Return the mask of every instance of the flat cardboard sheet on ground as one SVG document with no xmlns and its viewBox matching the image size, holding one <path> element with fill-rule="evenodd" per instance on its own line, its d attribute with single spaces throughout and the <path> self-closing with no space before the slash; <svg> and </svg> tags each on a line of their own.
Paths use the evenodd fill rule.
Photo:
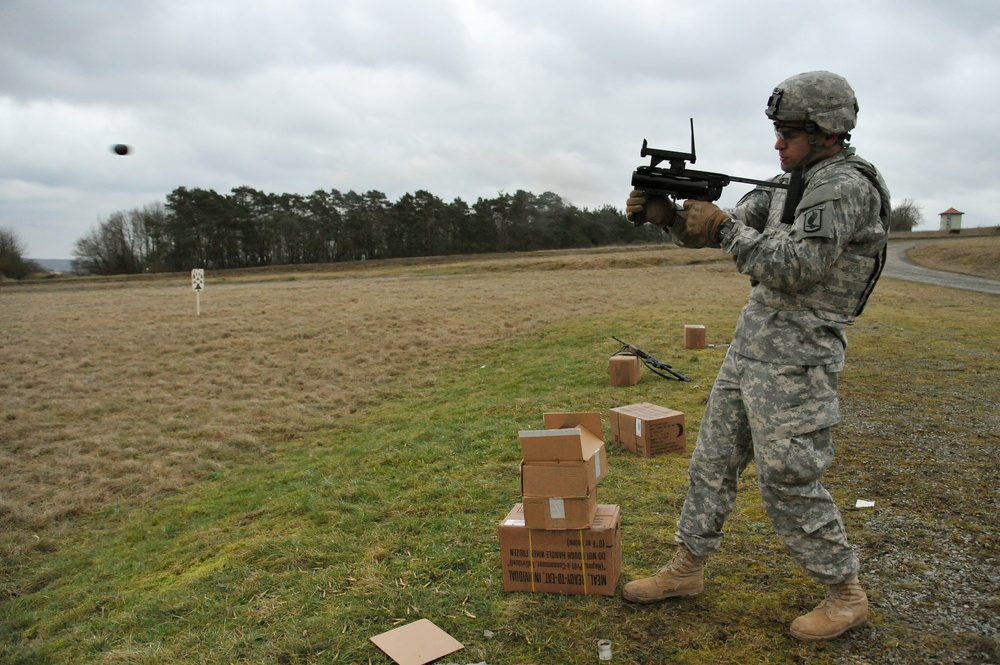
<svg viewBox="0 0 1000 665">
<path fill-rule="evenodd" d="M 378 647 L 400 665 L 423 665 L 465 647 L 428 619 L 422 619 L 370 638 Z"/>
</svg>

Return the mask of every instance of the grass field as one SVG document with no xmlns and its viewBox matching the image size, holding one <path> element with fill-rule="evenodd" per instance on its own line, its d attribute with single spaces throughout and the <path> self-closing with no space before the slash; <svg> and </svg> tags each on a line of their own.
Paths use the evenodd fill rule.
<svg viewBox="0 0 1000 665">
<path fill-rule="evenodd" d="M 207 275 L 199 317 L 187 274 L 141 279 L 55 280 L 0 288 L 0 661 L 15 663 L 389 663 L 368 637 L 419 618 L 429 618 L 467 646 L 442 662 L 570 664 L 596 662 L 595 640 L 608 638 L 622 663 L 893 663 L 1000 662 L 998 502 L 1000 433 L 996 297 L 884 279 L 864 317 L 850 331 L 849 365 L 841 383 L 845 420 L 837 429 L 838 457 L 825 482 L 842 508 L 872 602 L 871 622 L 854 634 L 825 645 L 804 645 L 787 636 L 787 623 L 820 600 L 823 592 L 795 567 L 769 528 L 749 470 L 721 552 L 709 561 L 707 594 L 694 600 L 640 608 L 616 598 L 503 593 L 495 527 L 519 497 L 517 430 L 540 427 L 545 410 L 600 410 L 646 400 L 684 411 L 693 437 L 724 349 L 683 350 L 683 325 L 705 324 L 710 342 L 726 342 L 749 288 L 719 252 L 656 247 L 366 264 Z M 684 496 L 688 455 L 642 460 L 612 446 L 600 502 L 622 505 L 625 579 L 645 575 L 671 556 L 673 524 Z M 611 388 L 606 378 L 613 334 L 642 347 L 695 379 L 686 385 L 646 374 L 635 388 Z M 858 497 L 877 501 L 874 510 L 850 510 Z"/>
<path fill-rule="evenodd" d="M 953 272 L 995 279 L 1000 279 L 1000 236 L 992 235 L 983 237 L 966 237 L 924 242 L 908 251 L 909 258 L 919 264 Z"/>
</svg>

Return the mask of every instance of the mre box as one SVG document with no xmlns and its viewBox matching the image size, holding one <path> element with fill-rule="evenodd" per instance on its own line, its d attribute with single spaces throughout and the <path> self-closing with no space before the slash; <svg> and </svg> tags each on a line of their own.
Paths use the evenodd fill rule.
<svg viewBox="0 0 1000 665">
<path fill-rule="evenodd" d="M 607 466 L 605 446 L 601 436 L 601 422 L 599 413 L 565 414 L 566 413 L 544 415 L 546 430 L 523 430 L 519 432 L 522 450 L 521 477 L 521 490 L 527 523 L 533 529 L 574 529 L 588 527 L 597 510 L 597 486 L 606 474 Z"/>
<path fill-rule="evenodd" d="M 589 487 L 585 494 L 568 496 L 536 496 L 526 495 L 522 496 L 523 509 L 525 522 L 531 529 L 559 530 L 587 528 L 591 525 L 597 513 L 598 503 L 596 487 Z"/>
<path fill-rule="evenodd" d="M 557 531 L 531 529 L 526 526 L 522 504 L 517 504 L 498 526 L 504 590 L 567 594 L 614 595 L 622 566 L 620 522 L 620 509 L 618 505 L 599 504 L 594 520 L 589 528 Z"/>
<path fill-rule="evenodd" d="M 565 462 L 576 463 L 590 461 L 596 453 L 601 457 L 599 464 L 600 468 L 606 468 L 602 424 L 600 414 L 596 412 L 582 413 L 547 413 L 543 415 L 545 430 L 523 430 L 519 432 L 523 460 L 528 463 L 543 462 Z"/>
<path fill-rule="evenodd" d="M 609 372 L 610 385 L 618 387 L 633 386 L 637 384 L 641 377 L 641 363 L 639 358 L 633 354 L 615 354 L 610 357 L 608 366 Z"/>
<path fill-rule="evenodd" d="M 603 440 L 603 428 L 601 416 L 598 412 L 552 412 L 543 414 L 543 421 L 545 429 L 556 429 L 572 427 L 583 427 L 599 439 Z"/>
<path fill-rule="evenodd" d="M 684 413 L 650 403 L 640 403 L 611 409 L 610 415 L 612 439 L 624 447 L 642 457 L 648 457 L 669 453 L 684 453 L 686 449 L 686 434 L 684 420 Z"/>
</svg>

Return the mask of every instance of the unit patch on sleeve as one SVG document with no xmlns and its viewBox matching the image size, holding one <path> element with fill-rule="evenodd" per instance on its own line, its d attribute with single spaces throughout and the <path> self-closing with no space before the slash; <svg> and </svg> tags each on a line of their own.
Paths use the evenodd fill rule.
<svg viewBox="0 0 1000 665">
<path fill-rule="evenodd" d="M 832 237 L 832 229 L 828 228 L 829 224 L 825 214 L 825 203 L 812 207 L 802 213 L 800 218 L 802 221 L 802 230 L 801 237 L 820 237 L 827 238 Z"/>
</svg>

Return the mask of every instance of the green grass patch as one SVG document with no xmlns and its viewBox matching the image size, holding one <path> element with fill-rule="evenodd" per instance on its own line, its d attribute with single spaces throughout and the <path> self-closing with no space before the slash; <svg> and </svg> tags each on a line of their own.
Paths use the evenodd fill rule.
<svg viewBox="0 0 1000 665">
<path fill-rule="evenodd" d="M 580 318 L 442 358 L 434 372 L 404 371 L 385 392 L 384 399 L 303 438 L 284 441 L 252 463 L 212 473 L 196 484 L 144 505 L 116 504 L 75 523 L 71 533 L 34 553 L 30 571 L 0 607 L 0 660 L 13 663 L 388 663 L 369 636 L 427 617 L 467 646 L 445 661 L 498 663 L 595 663 L 597 639 L 611 639 L 619 663 L 803 663 L 878 662 L 875 653 L 947 652 L 950 635 L 929 634 L 907 648 L 906 617 L 877 609 L 880 588 L 873 589 L 874 616 L 862 638 L 872 660 L 858 660 L 849 641 L 804 646 L 787 635 L 787 623 L 822 599 L 822 590 L 797 569 L 776 539 L 760 504 L 750 466 L 722 550 L 708 565 L 708 592 L 700 598 L 650 607 L 632 605 L 619 598 L 503 593 L 495 527 L 519 498 L 517 430 L 540 427 L 544 411 L 597 410 L 635 402 L 650 401 L 686 412 L 692 448 L 707 395 L 725 350 L 684 351 L 679 322 L 663 309 L 630 302 L 627 315 Z M 871 311 L 851 333 L 851 360 L 843 389 L 849 422 L 838 433 L 841 449 L 827 485 L 842 506 L 877 494 L 883 515 L 918 518 L 961 530 L 977 523 L 976 507 L 963 504 L 948 514 L 946 488 L 918 480 L 930 464 L 950 482 L 960 479 L 944 464 L 905 456 L 908 440 L 930 425 L 916 411 L 936 422 L 935 435 L 984 452 L 972 462 L 983 469 L 997 451 L 997 423 L 948 418 L 968 407 L 970 394 L 997 404 L 997 349 L 987 338 L 995 327 L 996 298 L 923 287 L 894 285 L 881 289 Z M 687 455 L 639 459 L 609 444 L 609 475 L 600 488 L 601 502 L 622 504 L 625 578 L 646 575 L 673 553 L 673 529 L 686 489 Z M 637 387 L 609 388 L 605 360 L 616 348 L 611 333 L 644 348 L 694 379 L 688 384 L 663 380 L 646 372 Z M 732 329 L 737 311 L 732 302 L 706 302 L 699 319 L 720 343 Z M 880 527 L 863 512 L 844 512 L 850 533 L 863 550 L 879 553 Z M 882 571 L 886 591 L 903 592 L 920 578 L 901 569 Z M 883 485 L 891 480 L 915 488 L 908 506 Z M 980 528 L 978 536 L 995 561 L 997 537 Z M 914 540 L 914 550 L 934 551 L 939 543 Z"/>
</svg>

